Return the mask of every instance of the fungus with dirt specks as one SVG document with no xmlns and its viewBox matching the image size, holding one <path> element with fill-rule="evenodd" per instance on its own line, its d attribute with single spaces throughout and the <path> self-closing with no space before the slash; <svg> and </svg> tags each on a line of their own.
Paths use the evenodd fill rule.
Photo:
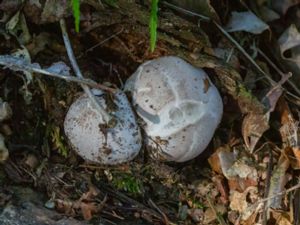
<svg viewBox="0 0 300 225">
<path fill-rule="evenodd" d="M 102 116 L 93 105 L 89 98 L 85 95 L 83 95 L 76 100 L 70 107 L 64 122 L 64 130 L 71 144 L 76 152 L 87 161 L 110 165 L 118 164 L 132 160 L 138 153 L 141 147 L 141 136 L 140 131 L 129 103 L 125 94 L 119 91 L 115 95 L 111 96 L 102 94 L 96 98 L 103 107 L 108 111 L 112 111 L 112 114 L 116 122 L 113 126 L 105 123 Z"/>
<path fill-rule="evenodd" d="M 151 150 L 151 154 L 154 158 L 169 161 L 183 162 L 194 158 L 200 154 L 207 146 L 212 138 L 217 127 L 220 122 L 223 111 L 223 105 L 222 100 L 218 91 L 204 71 L 189 64 L 180 58 L 173 56 L 168 56 L 155 59 L 144 63 L 137 70 L 127 81 L 124 89 L 132 94 L 132 100 L 138 114 L 145 122 L 144 129 L 147 136 L 146 141 L 147 148 Z"/>
</svg>

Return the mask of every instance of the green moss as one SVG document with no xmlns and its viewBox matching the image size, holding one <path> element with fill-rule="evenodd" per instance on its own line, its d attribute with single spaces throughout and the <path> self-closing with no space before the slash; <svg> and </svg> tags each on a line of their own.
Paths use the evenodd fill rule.
<svg viewBox="0 0 300 225">
<path fill-rule="evenodd" d="M 123 190 L 127 192 L 132 194 L 137 195 L 142 193 L 143 187 L 142 182 L 131 174 L 119 174 L 113 178 L 112 182 L 115 187 L 120 190 Z"/>
<path fill-rule="evenodd" d="M 62 134 L 61 133 L 60 127 L 56 126 L 52 124 L 47 127 L 47 136 L 51 138 L 51 142 L 53 143 L 53 148 L 56 149 L 57 149 L 58 153 L 64 157 L 67 157 L 68 155 L 68 149 L 66 146 L 64 138 Z"/>
<path fill-rule="evenodd" d="M 241 84 L 239 84 L 238 87 L 238 96 L 239 96 L 251 99 L 256 99 L 256 97 L 252 95 L 252 93 L 248 90 L 247 90 L 245 86 Z"/>
</svg>

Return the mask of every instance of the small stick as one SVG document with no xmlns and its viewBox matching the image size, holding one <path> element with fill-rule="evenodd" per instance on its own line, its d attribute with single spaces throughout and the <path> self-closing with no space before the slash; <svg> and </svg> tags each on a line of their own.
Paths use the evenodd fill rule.
<svg viewBox="0 0 300 225">
<path fill-rule="evenodd" d="M 271 60 L 263 51 L 258 48 L 257 50 L 260 55 L 269 63 L 272 68 L 273 66 L 273 68 L 282 78 L 285 75 Z M 292 81 L 288 80 L 288 82 L 287 80 L 288 84 L 292 86 L 293 88 L 297 93 L 298 94 L 300 94 L 300 91 Z"/>
<path fill-rule="evenodd" d="M 232 42 L 239 51 L 245 56 L 258 71 L 265 76 L 272 86 L 276 85 L 276 82 L 272 80 L 272 78 L 268 74 L 264 72 L 261 68 L 254 60 L 244 49 L 231 35 L 216 22 L 214 21 L 212 21 L 214 25 L 218 28 L 225 37 Z"/>
<path fill-rule="evenodd" d="M 266 201 L 270 200 L 277 197 L 281 195 L 283 195 L 296 190 L 299 189 L 300 189 L 300 183 L 298 184 L 297 184 L 293 186 L 292 187 L 285 190 L 272 195 L 266 198 L 265 198 L 258 200 L 257 204 L 262 203 Z"/>
<path fill-rule="evenodd" d="M 153 207 L 161 214 L 164 221 L 165 225 L 170 225 L 170 223 L 168 218 L 165 214 L 152 200 L 153 199 L 149 199 L 148 202 L 152 207 Z"/>
<path fill-rule="evenodd" d="M 122 26 L 121 30 L 114 34 L 108 37 L 99 43 L 98 43 L 95 45 L 89 48 L 83 53 L 78 56 L 77 59 L 81 58 L 81 57 L 89 52 L 93 51 L 96 48 L 100 46 L 111 39 L 115 38 L 117 36 L 123 32 L 123 28 Z"/>
<path fill-rule="evenodd" d="M 76 60 L 74 54 L 70 41 L 67 31 L 65 21 L 64 19 L 60 19 L 60 25 L 64 42 L 67 52 L 68 56 L 74 71 L 77 77 L 82 78 L 83 78 L 83 76 L 78 65 Z M 104 122 L 105 121 L 108 125 L 112 118 L 98 102 L 88 86 L 84 84 L 81 84 L 81 86 L 90 99 L 91 101 L 94 105 L 103 118 Z"/>
<path fill-rule="evenodd" d="M 194 12 L 190 11 L 178 6 L 168 2 L 164 1 L 162 3 L 168 7 L 177 11 L 185 13 L 187 15 L 194 16 L 198 17 L 204 21 L 210 22 L 211 20 L 212 19 L 208 17 Z"/>
<path fill-rule="evenodd" d="M 88 79 L 75 77 L 58 73 L 50 71 L 46 69 L 39 68 L 29 63 L 25 63 L 18 58 L 10 55 L 0 55 L 0 65 L 11 69 L 12 70 L 19 70 L 19 71 L 42 74 L 48 76 L 62 79 L 68 82 L 74 82 L 80 84 L 84 84 L 94 88 L 97 88 L 106 91 L 114 93 L 117 91 L 114 89 L 101 84 L 99 84 L 92 80 Z"/>
<path fill-rule="evenodd" d="M 300 189 L 300 183 L 299 183 L 295 185 L 290 188 L 267 197 L 259 200 L 249 207 L 251 207 L 258 206 L 263 203 L 279 196 L 287 194 L 298 189 Z"/>
</svg>

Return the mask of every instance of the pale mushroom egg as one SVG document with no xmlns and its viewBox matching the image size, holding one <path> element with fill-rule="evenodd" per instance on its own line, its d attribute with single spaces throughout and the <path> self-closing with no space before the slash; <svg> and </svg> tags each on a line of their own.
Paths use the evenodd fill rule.
<svg viewBox="0 0 300 225">
<path fill-rule="evenodd" d="M 195 67 L 178 57 L 171 56 L 156 59 L 143 63 L 137 70 L 127 81 L 125 85 L 125 90 L 130 92 L 132 96 L 133 105 L 139 115 L 144 122 L 144 129 L 147 136 L 145 139 L 147 147 L 153 157 L 161 160 L 170 161 L 183 162 L 194 158 L 204 151 L 211 140 L 217 127 L 220 123 L 223 111 L 223 105 L 221 97 L 217 89 L 203 70 Z"/>
<path fill-rule="evenodd" d="M 106 111 L 110 111 L 115 120 L 114 126 L 105 123 L 101 114 L 96 109 L 90 100 L 85 94 L 78 98 L 70 107 L 64 122 L 64 129 L 68 139 L 76 152 L 83 158 L 88 161 L 103 164 L 112 165 L 130 161 L 137 155 L 141 147 L 141 136 L 140 131 L 135 119 L 135 116 L 127 99 L 126 95 L 119 90 L 115 95 L 103 94 L 98 95 L 96 98 Z"/>
</svg>

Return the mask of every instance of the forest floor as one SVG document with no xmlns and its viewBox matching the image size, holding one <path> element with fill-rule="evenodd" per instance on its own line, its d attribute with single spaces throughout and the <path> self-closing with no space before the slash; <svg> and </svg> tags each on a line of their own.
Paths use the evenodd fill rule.
<svg viewBox="0 0 300 225">
<path fill-rule="evenodd" d="M 299 208 L 300 204 L 299 179 L 300 157 L 299 129 L 300 83 L 300 32 L 300 12 L 299 1 L 284 0 L 262 1 L 159 1 L 157 38 L 156 49 L 151 53 L 149 41 L 149 25 L 151 3 L 142 1 L 106 1 L 86 0 L 81 3 L 80 31 L 76 33 L 69 1 L 21 1 L 5 0 L 0 3 L 1 22 L 0 31 L 0 77 L 1 115 L 2 121 L 0 125 L 1 136 L 0 155 L 0 223 L 10 225 L 15 218 L 21 224 L 44 224 L 228 224 L 276 224 L 281 225 L 300 224 Z M 144 148 L 134 160 L 120 165 L 109 166 L 87 163 L 72 150 L 64 133 L 64 119 L 69 107 L 82 91 L 80 85 L 29 71 L 24 73 L 14 66 L 2 62 L 2 56 L 18 56 L 30 66 L 38 65 L 42 68 L 47 68 L 54 64 L 64 63 L 64 68 L 72 68 L 63 41 L 59 21 L 65 18 L 74 53 L 84 77 L 111 88 L 122 88 L 128 77 L 145 61 L 168 55 L 175 55 L 206 71 L 220 92 L 224 105 L 223 118 L 211 142 L 205 151 L 195 159 L 183 163 L 163 162 L 152 159 Z M 8 219 L 8 212 L 15 217 Z"/>
</svg>

